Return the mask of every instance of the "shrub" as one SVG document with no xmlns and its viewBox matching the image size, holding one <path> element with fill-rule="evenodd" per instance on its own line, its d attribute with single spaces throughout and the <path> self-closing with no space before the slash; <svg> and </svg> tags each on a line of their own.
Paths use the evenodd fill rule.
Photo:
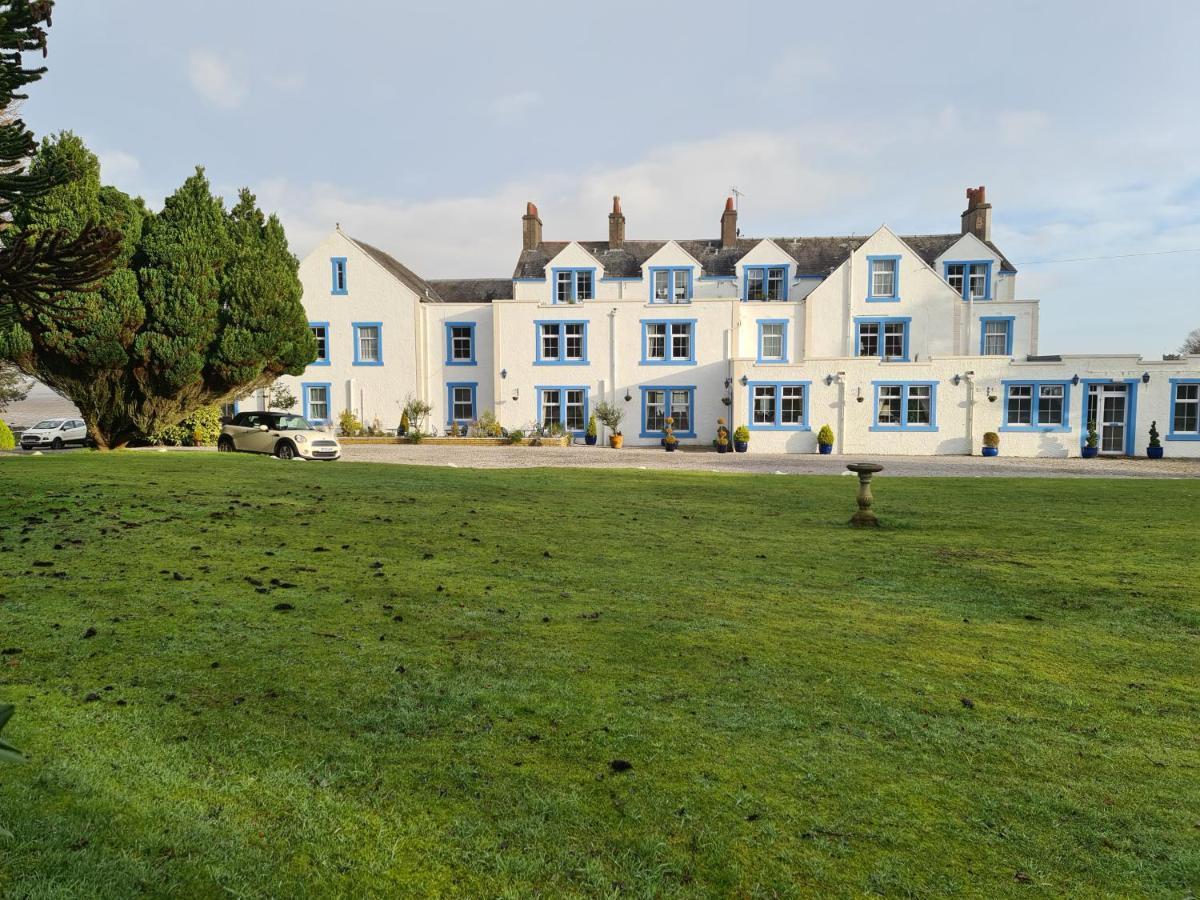
<svg viewBox="0 0 1200 900">
<path fill-rule="evenodd" d="M 525 432 L 519 429 L 508 432 L 507 439 L 510 444 L 517 444 L 522 443 L 525 439 Z"/>
<path fill-rule="evenodd" d="M 407 415 L 411 429 L 421 429 L 425 418 L 431 413 L 432 409 L 430 404 L 416 398 L 411 394 L 407 394 L 403 409 L 403 413 Z"/>
<path fill-rule="evenodd" d="M 339 433 L 344 436 L 356 436 L 361 434 L 363 429 L 362 423 L 358 419 L 351 410 L 343 410 L 339 417 Z"/>
<path fill-rule="evenodd" d="M 831 427 L 827 423 L 818 430 L 817 441 L 820 444 L 832 446 L 835 442 L 835 436 Z"/>
<path fill-rule="evenodd" d="M 737 427 L 734 432 L 733 436 L 734 442 L 748 442 L 750 439 L 750 433 L 748 428 L 745 424 Z"/>
<path fill-rule="evenodd" d="M 1000 447 L 1000 436 L 995 432 L 988 431 L 983 436 L 983 442 L 984 446 L 992 448 Z"/>
<path fill-rule="evenodd" d="M 408 432 L 407 436 L 410 442 L 414 444 L 417 444 L 421 443 L 424 437 L 423 433 L 418 429 L 415 428 Z"/>
<path fill-rule="evenodd" d="M 623 418 L 623 411 L 614 404 L 603 401 L 596 405 L 594 413 L 595 417 L 610 430 L 613 435 L 621 435 L 620 424 Z"/>
<path fill-rule="evenodd" d="M 596 417 L 593 413 L 589 418 L 586 431 L 587 437 L 595 438 L 597 434 Z"/>
<path fill-rule="evenodd" d="M 203 446 L 215 444 L 221 432 L 221 415 L 219 406 L 205 406 L 196 410 L 178 424 L 164 428 L 149 436 L 149 441 L 154 444 L 169 446 Z"/>
<path fill-rule="evenodd" d="M 15 438 L 9 426 L 0 419 L 0 450 L 11 450 L 15 448 Z"/>
<path fill-rule="evenodd" d="M 1149 442 L 1148 446 L 1152 448 L 1157 448 L 1161 446 L 1160 435 L 1157 429 L 1157 425 L 1156 420 L 1151 423 L 1149 431 Z M 0 448 L 2 448 L 2 439 L 3 441 L 2 433 L 0 433 Z"/>
<path fill-rule="evenodd" d="M 1086 446 L 1093 449 L 1098 447 L 1099 437 L 1096 428 L 1096 423 L 1095 419 L 1089 419 L 1087 426 L 1087 435 Z"/>
<path fill-rule="evenodd" d="M 503 433 L 499 422 L 494 412 L 490 410 L 484 410 L 479 416 L 476 424 L 479 435 L 485 437 L 499 437 Z"/>
<path fill-rule="evenodd" d="M 664 441 L 666 445 L 674 445 L 678 443 L 678 438 L 674 435 L 673 425 L 674 419 L 671 417 L 666 417 L 664 424 Z"/>
<path fill-rule="evenodd" d="M 408 434 L 411 428 L 411 421 L 407 409 L 403 411 L 398 433 L 403 436 Z"/>
<path fill-rule="evenodd" d="M 717 445 L 723 447 L 729 445 L 729 431 L 725 423 L 724 418 L 718 418 L 717 435 Z"/>
</svg>

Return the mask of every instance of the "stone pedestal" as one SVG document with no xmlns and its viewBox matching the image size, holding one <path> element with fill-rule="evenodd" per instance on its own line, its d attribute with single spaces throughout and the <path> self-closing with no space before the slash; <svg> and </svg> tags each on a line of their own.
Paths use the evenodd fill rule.
<svg viewBox="0 0 1200 900">
<path fill-rule="evenodd" d="M 870 485 L 873 475 L 883 470 L 881 465 L 870 463 L 855 463 L 847 465 L 847 469 L 857 474 L 859 479 L 859 487 L 857 497 L 858 510 L 850 520 L 850 524 L 857 527 L 879 527 L 879 522 L 872 509 L 873 501 Z"/>
</svg>

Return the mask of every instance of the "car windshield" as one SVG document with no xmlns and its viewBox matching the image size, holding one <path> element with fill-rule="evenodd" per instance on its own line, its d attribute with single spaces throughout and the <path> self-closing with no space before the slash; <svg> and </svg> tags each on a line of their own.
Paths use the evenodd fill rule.
<svg viewBox="0 0 1200 900">
<path fill-rule="evenodd" d="M 34 429 L 38 430 L 45 429 L 52 429 L 60 427 L 63 423 L 64 420 L 43 420 L 35 425 Z"/>
<path fill-rule="evenodd" d="M 306 430 L 312 430 L 311 424 L 304 418 L 300 416 L 290 415 L 278 417 L 276 428 L 280 430 L 293 430 L 297 431 Z"/>
</svg>

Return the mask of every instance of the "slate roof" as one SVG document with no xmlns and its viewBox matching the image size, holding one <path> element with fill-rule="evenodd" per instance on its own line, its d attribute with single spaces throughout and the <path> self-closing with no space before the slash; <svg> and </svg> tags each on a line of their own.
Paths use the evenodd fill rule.
<svg viewBox="0 0 1200 900">
<path fill-rule="evenodd" d="M 443 302 L 439 295 L 429 282 L 417 275 L 389 254 L 365 242 L 345 236 L 353 243 L 382 266 L 390 273 L 413 291 L 420 299 L 435 302 Z"/>
<path fill-rule="evenodd" d="M 428 282 L 445 303 L 461 303 L 490 302 L 496 299 L 513 299 L 513 283 L 511 279 L 501 278 L 476 278 L 474 279 L 433 279 Z"/>
<path fill-rule="evenodd" d="M 826 276 L 867 240 L 871 235 L 833 237 L 783 237 L 770 239 L 797 261 L 797 274 Z M 668 242 L 627 240 L 619 249 L 610 249 L 607 241 L 583 241 L 577 242 L 602 263 L 606 277 L 640 277 L 642 264 Z M 705 276 L 734 276 L 737 262 L 763 238 L 739 238 L 733 248 L 722 248 L 719 240 L 677 240 L 678 244 L 701 263 Z M 543 278 L 547 264 L 571 242 L 565 241 L 546 241 L 535 249 L 521 251 L 513 278 Z M 900 236 L 927 264 L 932 265 L 937 258 L 962 237 L 960 233 L 947 234 Z M 1015 271 L 1015 267 L 993 243 L 988 240 L 987 245 L 1001 258 L 1001 270 Z"/>
</svg>

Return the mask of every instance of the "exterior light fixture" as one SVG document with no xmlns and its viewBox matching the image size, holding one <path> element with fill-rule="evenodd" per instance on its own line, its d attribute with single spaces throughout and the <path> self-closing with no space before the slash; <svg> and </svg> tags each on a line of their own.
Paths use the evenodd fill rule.
<svg viewBox="0 0 1200 900">
<path fill-rule="evenodd" d="M 512 396 L 513 401 L 519 401 L 519 386 L 514 388 Z"/>
<path fill-rule="evenodd" d="M 502 368 L 499 374 L 502 379 L 506 379 L 508 374 L 506 368 Z"/>
<path fill-rule="evenodd" d="M 831 374 L 829 374 L 825 377 L 824 382 L 827 387 L 832 385 L 834 381 L 834 376 Z"/>
<path fill-rule="evenodd" d="M 743 387 L 748 385 L 748 380 L 747 375 L 743 374 L 740 379 L 740 383 Z"/>
<path fill-rule="evenodd" d="M 862 390 L 859 386 L 856 391 L 856 400 L 860 403 L 864 402 L 864 398 L 862 395 Z"/>
<path fill-rule="evenodd" d="M 732 383 L 732 379 L 727 377 L 724 381 L 724 385 L 727 390 L 731 387 Z"/>
<path fill-rule="evenodd" d="M 961 375 L 955 374 L 951 380 L 955 386 L 959 386 L 962 380 Z"/>
<path fill-rule="evenodd" d="M 1149 371 L 1143 373 L 1142 380 L 1143 384 L 1148 384 L 1151 377 Z"/>
<path fill-rule="evenodd" d="M 1074 386 L 1078 386 L 1080 382 L 1080 379 L 1077 373 L 1071 378 L 1071 384 Z"/>
<path fill-rule="evenodd" d="M 624 397 L 625 402 L 629 403 L 632 399 L 631 395 L 628 391 Z"/>
</svg>

